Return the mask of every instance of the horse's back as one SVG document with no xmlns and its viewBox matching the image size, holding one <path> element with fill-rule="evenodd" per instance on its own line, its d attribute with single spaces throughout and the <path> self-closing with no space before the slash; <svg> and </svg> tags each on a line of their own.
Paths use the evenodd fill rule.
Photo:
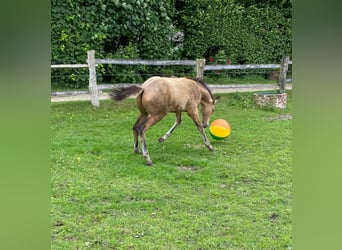
<svg viewBox="0 0 342 250">
<path fill-rule="evenodd" d="M 143 85 L 142 86 L 143 89 L 152 93 L 161 94 L 159 93 L 168 94 L 174 96 L 179 96 L 180 94 L 184 95 L 188 95 L 196 91 L 196 83 L 192 80 L 187 78 L 167 77 L 162 77 L 154 76 L 145 81 Z"/>
<path fill-rule="evenodd" d="M 195 81 L 187 78 L 159 77 L 152 77 L 145 81 L 145 83 L 141 86 L 144 90 L 143 98 L 144 106 L 148 105 L 151 101 L 153 106 L 157 106 L 161 108 L 166 109 L 169 111 L 185 111 L 190 100 L 199 102 L 199 98 L 198 87 Z"/>
</svg>

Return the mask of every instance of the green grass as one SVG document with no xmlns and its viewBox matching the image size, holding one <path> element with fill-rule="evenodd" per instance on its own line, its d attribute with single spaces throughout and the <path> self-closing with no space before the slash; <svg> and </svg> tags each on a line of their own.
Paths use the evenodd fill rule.
<svg viewBox="0 0 342 250">
<path fill-rule="evenodd" d="M 51 249 L 231 249 L 292 249 L 292 225 L 291 206 L 292 166 L 291 162 L 292 148 L 292 121 L 280 118 L 291 113 L 292 95 L 289 91 L 289 105 L 285 110 L 263 109 L 254 107 L 251 103 L 251 93 L 223 94 L 211 119 L 224 118 L 231 124 L 232 132 L 228 138 L 222 141 L 211 141 L 215 151 L 210 153 L 205 147 L 197 130 L 185 113 L 182 124 L 169 139 L 162 143 L 158 143 L 158 138 L 167 131 L 174 121 L 175 116 L 171 113 L 147 132 L 147 144 L 154 166 L 147 167 L 142 156 L 133 152 L 132 126 L 138 114 L 133 98 L 121 102 L 101 101 L 101 108 L 94 108 L 87 102 L 55 103 L 51 105 L 51 186 L 52 193 L 51 218 Z"/>
</svg>

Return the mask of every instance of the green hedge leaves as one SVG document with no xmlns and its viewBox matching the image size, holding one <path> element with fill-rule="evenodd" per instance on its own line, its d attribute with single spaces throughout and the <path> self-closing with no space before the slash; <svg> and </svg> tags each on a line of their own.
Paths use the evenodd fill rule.
<svg viewBox="0 0 342 250">
<path fill-rule="evenodd" d="M 87 50 L 96 50 L 96 58 L 187 59 L 219 57 L 233 64 L 240 63 L 279 63 L 282 57 L 291 54 L 291 18 L 289 14 L 290 8 L 285 9 L 275 5 L 246 5 L 245 1 L 219 0 L 71 0 L 61 1 L 51 0 L 51 64 L 63 64 L 86 63 Z M 106 82 L 141 82 L 146 74 L 152 73 L 157 74 L 163 71 L 174 73 L 171 69 L 151 69 L 151 67 L 144 67 L 101 65 L 98 68 L 98 80 Z M 77 88 L 86 87 L 88 83 L 88 76 L 87 69 L 52 69 L 52 86 L 57 87 Z M 188 72 L 188 69 L 180 67 L 180 71 Z"/>
</svg>

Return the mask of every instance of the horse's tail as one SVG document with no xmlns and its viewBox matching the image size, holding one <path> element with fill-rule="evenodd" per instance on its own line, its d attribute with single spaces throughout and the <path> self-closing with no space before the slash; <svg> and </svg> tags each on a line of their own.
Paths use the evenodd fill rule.
<svg viewBox="0 0 342 250">
<path fill-rule="evenodd" d="M 109 94 L 112 100 L 119 101 L 128 98 L 129 96 L 137 94 L 143 90 L 141 87 L 134 85 L 133 86 L 116 88 L 112 89 L 111 93 Z"/>
</svg>

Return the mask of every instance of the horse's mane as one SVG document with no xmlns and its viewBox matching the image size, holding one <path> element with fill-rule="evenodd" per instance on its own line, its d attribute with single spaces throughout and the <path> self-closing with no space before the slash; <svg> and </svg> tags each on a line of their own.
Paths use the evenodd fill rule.
<svg viewBox="0 0 342 250">
<path fill-rule="evenodd" d="M 211 91 L 206 84 L 207 83 L 205 83 L 201 80 L 197 78 L 193 79 L 195 78 L 189 78 L 192 80 L 198 83 L 199 84 L 207 90 L 209 94 L 213 101 L 214 99 L 214 98 Z"/>
</svg>

